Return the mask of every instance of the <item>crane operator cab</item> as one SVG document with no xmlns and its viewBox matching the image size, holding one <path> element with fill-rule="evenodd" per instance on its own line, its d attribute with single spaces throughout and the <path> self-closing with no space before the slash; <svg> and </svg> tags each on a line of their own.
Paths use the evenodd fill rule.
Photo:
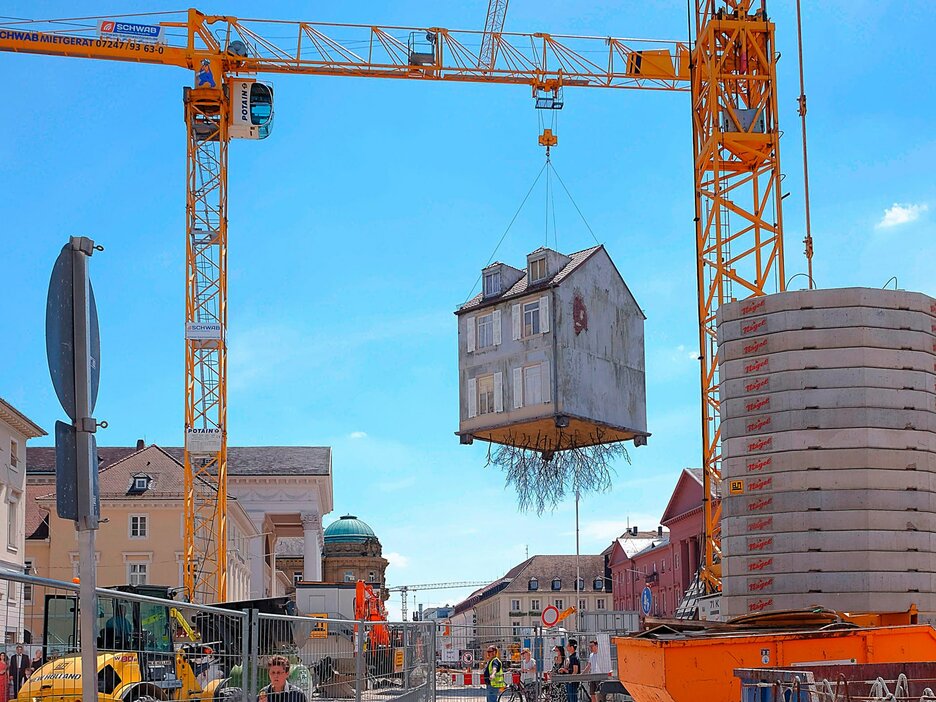
<svg viewBox="0 0 936 702">
<path fill-rule="evenodd" d="M 430 30 L 424 31 L 410 32 L 408 42 L 408 57 L 409 65 L 414 66 L 433 66 L 436 62 L 436 46 L 438 39 L 437 34 Z"/>
<path fill-rule="evenodd" d="M 235 78 L 229 81 L 230 91 L 230 113 L 229 134 L 230 138 L 255 139 L 266 139 L 272 131 L 273 113 L 273 86 L 253 79 Z"/>
</svg>

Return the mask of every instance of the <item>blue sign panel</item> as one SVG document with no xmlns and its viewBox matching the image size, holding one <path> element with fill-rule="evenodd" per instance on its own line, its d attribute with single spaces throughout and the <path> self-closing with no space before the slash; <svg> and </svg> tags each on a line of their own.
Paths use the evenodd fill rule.
<svg viewBox="0 0 936 702">
<path fill-rule="evenodd" d="M 641 597 L 641 605 L 642 613 L 646 616 L 650 614 L 652 607 L 652 593 L 650 587 L 646 587 L 642 590 Z"/>
</svg>

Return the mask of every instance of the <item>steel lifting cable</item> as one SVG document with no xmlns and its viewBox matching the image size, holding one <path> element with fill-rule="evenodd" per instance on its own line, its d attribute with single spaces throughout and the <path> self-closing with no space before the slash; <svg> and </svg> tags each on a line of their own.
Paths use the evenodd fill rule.
<svg viewBox="0 0 936 702">
<path fill-rule="evenodd" d="M 800 95 L 798 99 L 798 113 L 801 118 L 802 145 L 803 161 L 805 218 L 806 232 L 804 240 L 809 289 L 814 289 L 812 261 L 813 255 L 813 242 L 811 234 L 811 225 L 808 168 L 806 118 L 807 109 L 804 78 L 802 30 L 801 21 L 801 1 L 797 0 L 796 5 L 798 51 L 800 90 Z"/>
<path fill-rule="evenodd" d="M 547 161 L 540 170 L 499 240 L 486 264 L 483 268 L 486 268 L 490 265 L 510 230 L 536 186 L 543 173 L 549 164 Z M 478 276 L 465 301 L 466 304 L 471 298 L 475 289 L 482 278 L 483 274 L 482 268 L 482 273 Z"/>
<path fill-rule="evenodd" d="M 560 176 L 551 162 L 547 161 L 547 164 L 551 169 L 556 178 L 562 186 L 563 189 L 597 245 L 601 244 L 581 210 Z"/>
</svg>

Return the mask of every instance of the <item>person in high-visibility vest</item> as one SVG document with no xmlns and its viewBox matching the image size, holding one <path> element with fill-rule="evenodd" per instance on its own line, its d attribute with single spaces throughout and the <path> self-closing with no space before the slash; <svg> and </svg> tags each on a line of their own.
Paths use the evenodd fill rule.
<svg viewBox="0 0 936 702">
<path fill-rule="evenodd" d="M 491 645 L 486 649 L 485 656 L 485 663 L 482 669 L 482 677 L 486 690 L 486 702 L 497 702 L 498 695 L 506 686 L 504 678 L 503 667 L 502 663 L 497 656 L 497 650 L 495 646 Z"/>
</svg>

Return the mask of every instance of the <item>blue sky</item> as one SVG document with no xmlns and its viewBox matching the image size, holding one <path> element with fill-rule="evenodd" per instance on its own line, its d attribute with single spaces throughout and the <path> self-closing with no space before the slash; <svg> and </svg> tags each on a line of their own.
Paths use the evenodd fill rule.
<svg viewBox="0 0 936 702">
<path fill-rule="evenodd" d="M 390 584 L 494 579 L 529 553 L 574 552 L 573 508 L 566 503 L 547 516 L 520 515 L 500 473 L 484 469 L 484 447 L 457 444 L 455 308 L 467 295 L 543 161 L 532 100 L 524 87 L 457 85 L 354 79 L 277 77 L 275 133 L 263 143 L 233 143 L 230 168 L 230 296 L 229 443 L 333 446 L 335 510 L 325 521 L 351 511 L 373 526 L 391 557 Z M 181 69 L 2 54 L 7 106 L 0 162 L 0 197 L 5 221 L 2 235 L 4 342 L 0 347 L 0 394 L 49 431 L 61 415 L 45 366 L 43 314 L 50 265 L 68 235 L 89 235 L 107 248 L 91 262 L 102 327 L 102 379 L 97 415 L 111 424 L 98 438 L 101 444 L 129 445 L 139 438 L 169 446 L 181 443 L 183 397 L 184 139 L 180 92 L 190 77 Z M 567 89 L 553 162 L 646 313 L 650 445 L 630 452 L 634 463 L 620 465 L 612 492 L 582 501 L 582 552 L 599 552 L 629 522 L 653 528 L 682 468 L 699 464 L 693 211 L 688 97 L 682 94 Z M 933 54 L 929 47 L 936 8 L 931 2 L 842 1 L 804 4 L 815 274 L 819 286 L 882 285 L 895 275 L 901 287 L 935 294 L 936 216 Z M 685 39 L 686 14 L 683 2 L 616 3 L 605 0 L 532 2 L 513 0 L 507 20 L 508 30 Z M 777 25 L 780 94 L 788 276 L 804 269 L 802 189 L 794 3 L 773 1 L 770 8 Z M 266 16 L 284 19 L 481 28 L 485 3 L 399 3 L 278 4 Z M 147 3 L 6 2 L 1 14 L 20 17 L 74 16 L 163 9 Z M 545 241 L 542 186 L 538 187 L 497 256 L 514 264 Z M 558 245 L 564 252 L 585 248 L 592 240 L 568 202 L 557 196 Z M 203 11 L 256 17 L 256 3 L 205 3 Z M 424 593 L 421 603 L 454 602 L 462 591 Z"/>
</svg>

